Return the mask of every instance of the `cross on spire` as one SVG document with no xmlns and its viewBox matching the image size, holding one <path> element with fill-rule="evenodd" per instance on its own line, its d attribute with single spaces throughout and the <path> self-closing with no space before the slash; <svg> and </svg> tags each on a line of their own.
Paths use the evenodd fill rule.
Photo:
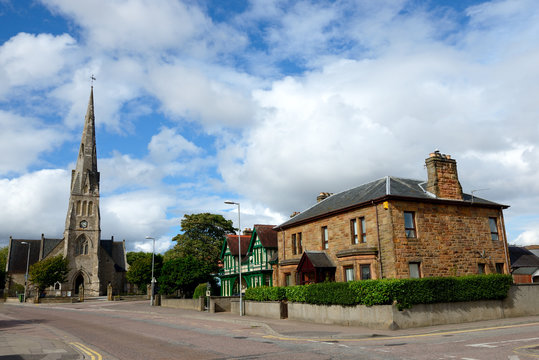
<svg viewBox="0 0 539 360">
<path fill-rule="evenodd" d="M 94 75 L 92 73 L 91 78 L 91 85 L 93 88 L 93 83 L 96 79 Z"/>
</svg>

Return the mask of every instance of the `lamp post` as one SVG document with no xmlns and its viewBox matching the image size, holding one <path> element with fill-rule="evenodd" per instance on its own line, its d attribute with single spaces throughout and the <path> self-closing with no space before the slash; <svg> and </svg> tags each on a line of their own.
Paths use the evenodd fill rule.
<svg viewBox="0 0 539 360">
<path fill-rule="evenodd" d="M 22 242 L 20 243 L 28 246 L 27 256 L 27 260 L 25 278 L 25 287 L 23 297 L 23 303 L 25 303 L 26 299 L 27 288 L 28 276 L 29 265 L 30 249 L 30 243 L 26 242 Z"/>
<path fill-rule="evenodd" d="M 153 240 L 152 257 L 152 264 L 151 283 L 151 301 L 150 306 L 154 306 L 154 289 L 156 280 L 154 276 L 154 265 L 155 245 L 155 238 L 148 236 L 147 236 L 144 238 Z"/>
<path fill-rule="evenodd" d="M 240 308 L 240 316 L 243 316 L 242 294 L 242 274 L 241 253 L 241 232 L 240 211 L 240 203 L 236 202 L 228 201 L 223 202 L 226 204 L 233 205 L 237 205 L 238 209 L 238 250 L 239 278 L 239 286 Z"/>
</svg>

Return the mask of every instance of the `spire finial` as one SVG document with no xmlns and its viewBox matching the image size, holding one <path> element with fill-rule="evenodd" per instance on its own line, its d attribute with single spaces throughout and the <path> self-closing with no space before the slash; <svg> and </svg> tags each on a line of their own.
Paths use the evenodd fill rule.
<svg viewBox="0 0 539 360">
<path fill-rule="evenodd" d="M 91 78 L 91 85 L 93 88 L 93 83 L 96 79 L 94 75 L 92 73 Z"/>
</svg>

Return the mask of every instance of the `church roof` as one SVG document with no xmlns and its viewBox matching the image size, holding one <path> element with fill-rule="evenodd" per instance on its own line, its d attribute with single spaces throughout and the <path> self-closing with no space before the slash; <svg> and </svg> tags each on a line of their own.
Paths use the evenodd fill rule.
<svg viewBox="0 0 539 360">
<path fill-rule="evenodd" d="M 28 267 L 40 260 L 41 240 L 10 239 L 10 243 L 11 243 L 10 247 L 9 258 L 7 262 L 7 271 L 13 273 L 24 273 L 26 272 L 28 257 L 28 246 L 30 246 L 30 251 L 29 262 Z"/>
<path fill-rule="evenodd" d="M 43 238 L 43 251 L 42 258 L 44 258 L 52 252 L 63 240 L 63 239 Z"/>
<path fill-rule="evenodd" d="M 115 269 L 119 272 L 123 272 L 127 271 L 127 266 L 124 251 L 125 251 L 123 242 L 113 242 L 112 245 L 112 258 L 115 264 Z"/>
</svg>

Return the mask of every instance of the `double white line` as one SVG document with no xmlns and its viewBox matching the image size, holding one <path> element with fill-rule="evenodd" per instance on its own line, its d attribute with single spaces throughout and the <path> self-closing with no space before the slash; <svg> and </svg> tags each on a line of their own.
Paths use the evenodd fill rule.
<svg viewBox="0 0 539 360">
<path fill-rule="evenodd" d="M 86 346 L 80 343 L 77 342 L 73 342 L 69 344 L 85 355 L 90 356 L 88 357 L 92 360 L 102 360 L 102 355 Z"/>
</svg>

